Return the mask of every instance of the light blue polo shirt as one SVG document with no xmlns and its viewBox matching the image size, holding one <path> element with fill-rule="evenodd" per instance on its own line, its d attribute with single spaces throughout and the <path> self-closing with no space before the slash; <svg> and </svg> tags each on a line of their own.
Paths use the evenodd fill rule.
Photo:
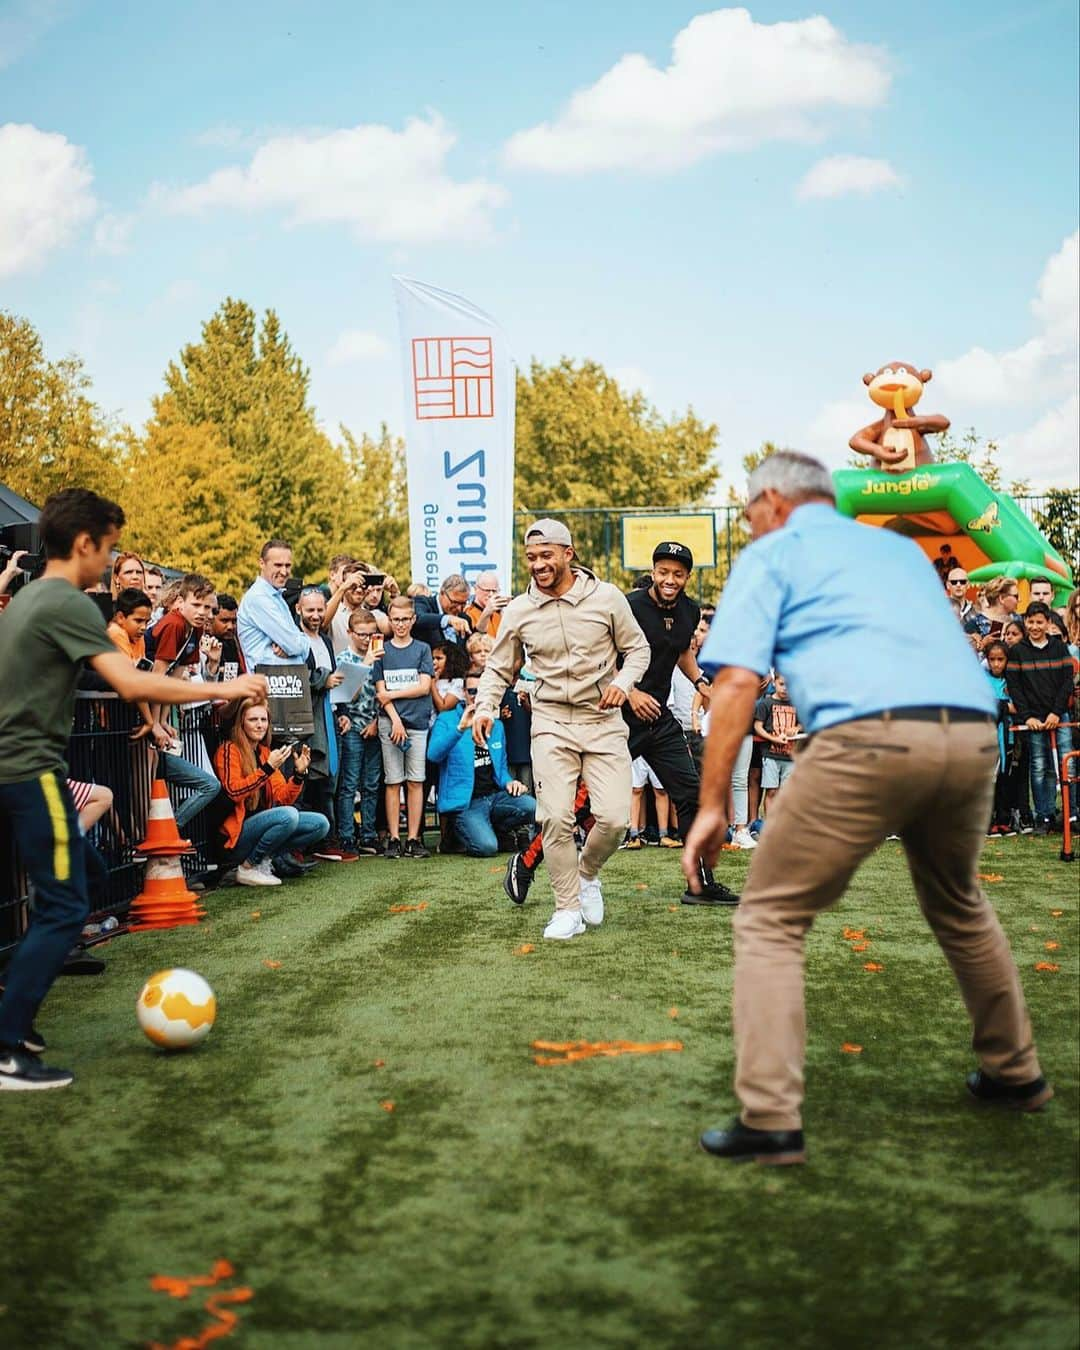
<svg viewBox="0 0 1080 1350">
<path fill-rule="evenodd" d="M 952 706 L 997 715 L 984 672 L 948 602 L 935 569 L 917 544 L 888 529 L 860 525 L 822 502 L 797 506 L 785 526 L 754 542 L 740 553 L 731 572 L 698 662 L 710 676 L 723 666 L 739 666 L 764 675 L 773 667 L 784 675 L 801 723 L 809 733 L 893 707 Z"/>
</svg>

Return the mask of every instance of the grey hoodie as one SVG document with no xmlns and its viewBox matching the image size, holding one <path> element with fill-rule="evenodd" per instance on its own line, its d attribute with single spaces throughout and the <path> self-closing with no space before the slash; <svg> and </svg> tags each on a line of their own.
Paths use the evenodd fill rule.
<svg viewBox="0 0 1080 1350">
<path fill-rule="evenodd" d="M 542 593 L 531 581 L 526 592 L 514 598 L 503 610 L 497 639 L 479 684 L 476 713 L 498 717 L 500 700 L 526 658 L 535 676 L 532 694 L 534 728 L 576 722 L 602 722 L 621 717 L 618 709 L 600 710 L 597 704 L 611 682 L 627 693 L 645 675 L 651 656 L 649 645 L 622 592 L 581 566 L 573 566 L 574 584 L 559 598 Z M 618 657 L 624 658 L 621 670 L 617 668 Z"/>
</svg>

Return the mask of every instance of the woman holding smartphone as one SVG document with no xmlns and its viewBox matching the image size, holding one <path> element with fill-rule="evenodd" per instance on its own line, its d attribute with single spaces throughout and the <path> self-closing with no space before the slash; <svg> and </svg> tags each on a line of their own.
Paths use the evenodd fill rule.
<svg viewBox="0 0 1080 1350">
<path fill-rule="evenodd" d="M 232 728 L 214 755 L 214 769 L 234 807 L 222 825 L 226 849 L 236 869 L 237 884 L 255 886 L 277 886 L 284 877 L 299 876 L 306 870 L 289 855 L 310 848 L 328 835 L 329 823 L 325 815 L 297 809 L 294 804 L 301 794 L 310 764 L 310 750 L 300 743 L 272 749 L 269 710 L 265 700 L 247 699 L 240 703 Z"/>
</svg>

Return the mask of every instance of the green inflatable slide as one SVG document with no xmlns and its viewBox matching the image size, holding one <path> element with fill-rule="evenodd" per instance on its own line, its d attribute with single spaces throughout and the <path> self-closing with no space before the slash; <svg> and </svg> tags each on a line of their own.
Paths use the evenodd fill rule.
<svg viewBox="0 0 1080 1350">
<path fill-rule="evenodd" d="M 992 490 L 969 463 L 934 463 L 900 474 L 871 470 L 849 469 L 834 471 L 838 510 L 863 523 L 891 529 L 913 538 L 932 561 L 944 556 L 941 546 L 948 545 L 952 556 L 977 584 L 1002 574 L 1025 582 L 1043 575 L 1055 584 L 1055 604 L 1063 604 L 1075 585 L 1070 566 L 1007 494 Z"/>
</svg>

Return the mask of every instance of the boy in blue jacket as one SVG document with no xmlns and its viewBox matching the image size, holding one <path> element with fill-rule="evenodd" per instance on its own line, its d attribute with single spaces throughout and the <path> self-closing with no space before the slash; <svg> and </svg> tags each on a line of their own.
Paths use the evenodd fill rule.
<svg viewBox="0 0 1080 1350">
<path fill-rule="evenodd" d="M 523 783 L 511 777 L 507 761 L 505 736 L 501 721 L 495 722 L 486 745 L 475 745 L 471 733 L 474 716 L 478 677 L 475 673 L 465 678 L 466 709 L 461 716 L 455 708 L 439 714 L 429 734 L 427 758 L 439 766 L 438 807 L 440 814 L 456 813 L 455 830 L 468 856 L 489 857 L 498 853 L 497 833 L 535 825 L 536 802 Z"/>
</svg>

